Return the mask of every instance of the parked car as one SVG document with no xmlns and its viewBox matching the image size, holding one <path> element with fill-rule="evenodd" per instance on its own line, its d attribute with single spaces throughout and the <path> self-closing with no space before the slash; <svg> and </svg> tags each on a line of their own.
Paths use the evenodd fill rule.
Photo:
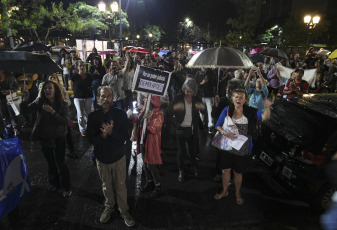
<svg viewBox="0 0 337 230">
<path fill-rule="evenodd" d="M 331 203 L 331 197 L 336 188 L 330 185 L 327 180 L 325 173 L 325 166 L 328 152 L 337 151 L 336 146 L 331 150 L 331 143 L 336 143 L 337 139 L 337 94 L 308 94 L 301 97 L 296 97 L 288 99 L 282 99 L 273 105 L 270 120 L 261 122 L 261 128 L 254 140 L 255 145 L 253 149 L 253 154 L 269 168 L 289 191 L 299 194 L 313 205 L 317 209 L 322 211 L 328 208 Z"/>
</svg>

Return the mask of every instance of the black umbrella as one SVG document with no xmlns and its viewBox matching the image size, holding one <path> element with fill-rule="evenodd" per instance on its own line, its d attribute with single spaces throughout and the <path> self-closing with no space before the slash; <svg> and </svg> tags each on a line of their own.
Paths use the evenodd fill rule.
<svg viewBox="0 0 337 230">
<path fill-rule="evenodd" d="M 0 53 L 0 70 L 18 73 L 33 73 L 50 74 L 62 71 L 62 68 L 46 54 L 39 54 L 22 51 L 4 51 Z"/>
<path fill-rule="evenodd" d="M 238 69 L 249 68 L 253 67 L 253 64 L 246 54 L 245 54 L 239 50 L 231 48 L 225 47 L 217 47 L 213 48 L 209 48 L 195 54 L 191 59 L 186 66 L 190 68 L 234 68 Z"/>
<path fill-rule="evenodd" d="M 258 54 L 260 54 L 263 55 L 277 58 L 282 59 L 287 59 L 287 60 L 289 59 L 285 53 L 281 50 L 274 48 L 269 48 L 265 50 L 264 50 Z"/>
<path fill-rule="evenodd" d="M 13 48 L 13 51 L 30 51 L 28 52 L 37 51 L 42 51 L 42 50 L 46 52 L 50 52 L 51 48 L 51 46 L 40 43 L 34 42 L 30 41 L 32 42 L 27 42 L 21 43 L 17 45 Z"/>
<path fill-rule="evenodd" d="M 251 55 L 249 55 L 250 60 L 255 64 L 259 62 L 262 62 L 263 64 L 264 60 L 264 56 L 263 56 L 258 53 Z"/>
</svg>

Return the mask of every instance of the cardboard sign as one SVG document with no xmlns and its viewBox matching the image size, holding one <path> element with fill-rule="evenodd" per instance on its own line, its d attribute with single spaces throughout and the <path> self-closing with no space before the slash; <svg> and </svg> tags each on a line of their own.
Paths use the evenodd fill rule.
<svg viewBox="0 0 337 230">
<path fill-rule="evenodd" d="M 132 89 L 136 91 L 154 95 L 163 96 L 166 92 L 169 85 L 171 74 L 170 72 L 163 71 L 143 66 L 137 65 L 136 71 L 134 77 L 132 87 Z"/>
</svg>

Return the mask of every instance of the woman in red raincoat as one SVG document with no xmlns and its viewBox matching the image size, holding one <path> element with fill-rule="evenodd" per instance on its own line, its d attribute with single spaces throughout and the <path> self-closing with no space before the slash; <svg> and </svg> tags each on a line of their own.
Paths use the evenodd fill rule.
<svg viewBox="0 0 337 230">
<path fill-rule="evenodd" d="M 156 198 L 160 196 L 161 189 L 160 176 L 159 171 L 157 166 L 162 164 L 161 153 L 161 134 L 162 124 L 164 120 L 163 114 L 160 108 L 160 96 L 152 96 L 149 110 L 144 116 L 144 108 L 140 113 L 138 121 L 137 144 L 137 154 L 142 153 L 144 164 L 144 168 L 147 181 L 146 185 L 142 188 L 141 192 L 144 193 L 152 191 L 151 196 L 152 198 Z M 141 134 L 143 126 L 143 122 L 144 118 L 147 118 L 147 123 L 145 136 L 144 140 L 144 144 L 140 144 Z"/>
</svg>

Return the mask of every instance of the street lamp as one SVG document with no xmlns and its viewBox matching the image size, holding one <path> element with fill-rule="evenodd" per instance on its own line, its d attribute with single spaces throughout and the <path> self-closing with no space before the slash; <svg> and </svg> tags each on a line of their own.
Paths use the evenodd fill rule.
<svg viewBox="0 0 337 230">
<path fill-rule="evenodd" d="M 149 33 L 148 37 L 149 35 L 150 45 L 151 43 L 151 48 L 153 51 L 153 47 L 152 40 L 153 34 L 151 33 Z"/>
<path fill-rule="evenodd" d="M 319 22 L 320 21 L 320 17 L 317 15 L 313 17 L 311 15 L 307 15 L 305 16 L 304 17 L 304 22 L 307 26 L 307 44 L 309 47 L 310 41 L 310 36 L 312 33 L 312 29 L 314 29 Z"/>
<path fill-rule="evenodd" d="M 140 37 L 140 35 L 135 36 L 137 37 L 138 40 Z"/>
<path fill-rule="evenodd" d="M 319 23 L 320 19 L 320 17 L 316 15 L 317 16 L 312 17 L 311 15 L 306 15 L 304 18 L 304 23 L 307 24 L 308 29 L 310 29 L 310 30 L 314 28 L 315 28 L 315 26 Z"/>
<path fill-rule="evenodd" d="M 121 6 L 121 0 L 119 0 L 119 3 L 118 3 L 115 1 L 110 5 L 111 11 L 114 15 L 113 20 L 115 19 L 117 11 L 119 11 L 120 29 L 119 35 L 120 47 L 120 53 L 122 49 L 122 22 L 121 7 L 118 6 Z M 104 14 L 106 7 L 106 5 L 102 0 L 98 5 L 99 10 Z M 110 31 L 110 28 L 109 29 Z M 110 33 L 109 34 L 110 36 Z M 110 39 L 111 41 L 111 38 Z"/>
</svg>

